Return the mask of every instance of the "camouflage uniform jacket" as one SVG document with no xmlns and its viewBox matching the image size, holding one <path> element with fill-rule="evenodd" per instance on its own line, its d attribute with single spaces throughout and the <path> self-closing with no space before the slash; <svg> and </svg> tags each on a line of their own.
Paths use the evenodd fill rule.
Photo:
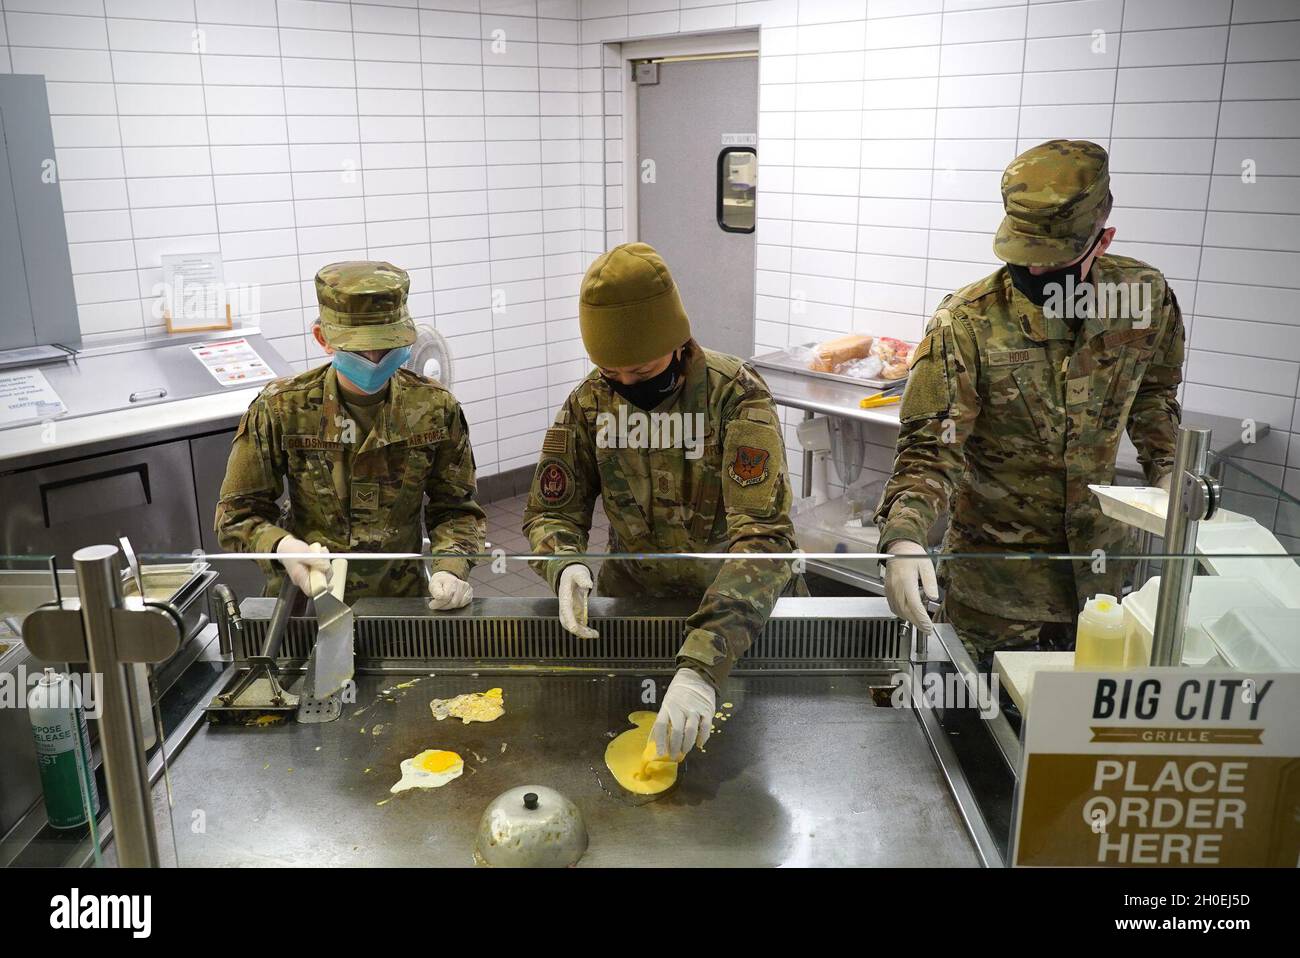
<svg viewBox="0 0 1300 958">
<path fill-rule="evenodd" d="M 679 442 L 660 448 L 616 448 L 618 430 L 602 431 L 601 424 L 640 412 L 616 393 L 598 371 L 593 371 L 571 394 L 546 435 L 526 510 L 524 528 L 534 554 L 586 553 L 595 499 L 600 496 L 610 523 L 610 553 L 766 553 L 794 551 L 795 543 L 789 512 L 792 502 L 780 424 L 769 392 L 757 372 L 737 358 L 691 346 L 687 351 L 684 382 L 676 394 L 651 412 L 698 415 L 703 428 L 702 454 L 692 460 Z M 764 626 L 776 600 L 792 581 L 790 563 L 773 560 L 607 560 L 602 561 L 596 592 L 610 596 L 702 597 L 697 611 L 687 620 L 685 641 L 678 654 L 678 664 L 692 666 L 718 686 Z M 555 590 L 566 562 L 546 561 L 533 564 Z"/>
<path fill-rule="evenodd" d="M 1171 470 L 1180 411 L 1176 396 L 1184 353 L 1184 328 L 1176 299 L 1160 272 L 1130 257 L 1102 256 L 1092 266 L 1089 282 L 1150 284 L 1147 316 L 1119 319 L 1120 310 L 1100 310 L 1083 320 L 1077 337 L 1062 318 L 1048 316 L 1015 288 L 1005 268 L 944 298 L 918 348 L 900 411 L 901 426 L 894 469 L 876 514 L 883 546 L 898 538 L 923 543 L 937 515 L 947 507 L 951 517 L 944 548 L 951 553 L 1090 553 L 1099 548 L 1113 555 L 1132 547 L 1124 526 L 1103 516 L 1087 484 L 1112 482 L 1121 432 L 1127 427 L 1149 484 Z M 950 594 L 970 607 L 1011 620 L 1070 621 L 1085 598 L 1102 591 L 1116 594 L 1124 564 L 1108 562 L 1103 573 L 1086 562 L 1005 561 L 956 558 L 941 565 Z"/>
<path fill-rule="evenodd" d="M 390 380 L 388 397 L 369 435 L 357 436 L 342 404 L 332 364 L 270 383 L 252 403 L 237 428 L 216 513 L 216 529 L 222 547 L 232 551 L 271 552 L 286 534 L 325 545 L 332 552 L 421 552 L 421 507 L 433 554 L 471 555 L 482 551 L 486 516 L 475 500 L 475 466 L 465 418 L 453 396 L 435 382 L 400 368 Z M 425 582 L 417 562 L 368 560 L 349 563 L 347 595 L 422 595 Z M 466 579 L 472 561 L 461 558 L 439 558 L 428 563 L 431 572 L 448 571 Z M 262 563 L 269 579 L 268 595 L 278 591 L 280 564 Z M 289 496 L 285 516 L 276 502 L 287 480 Z M 345 443 L 362 442 L 353 455 L 345 456 Z"/>
</svg>

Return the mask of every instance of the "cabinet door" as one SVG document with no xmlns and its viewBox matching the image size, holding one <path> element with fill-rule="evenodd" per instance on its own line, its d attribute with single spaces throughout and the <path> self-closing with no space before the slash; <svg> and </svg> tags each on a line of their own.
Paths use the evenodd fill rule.
<svg viewBox="0 0 1300 958">
<path fill-rule="evenodd" d="M 119 536 L 129 536 L 136 553 L 189 553 L 201 545 L 195 506 L 194 481 L 188 440 L 177 441 L 22 471 L 0 478 L 0 501 L 6 506 L 0 546 L 6 554 L 56 554 L 61 565 L 70 563 L 73 551 L 88 545 L 117 543 Z"/>
</svg>

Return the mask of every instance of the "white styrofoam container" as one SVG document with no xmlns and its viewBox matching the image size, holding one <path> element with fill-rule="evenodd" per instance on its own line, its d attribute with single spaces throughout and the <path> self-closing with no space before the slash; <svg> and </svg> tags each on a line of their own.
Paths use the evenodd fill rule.
<svg viewBox="0 0 1300 958">
<path fill-rule="evenodd" d="M 1250 607 L 1244 605 L 1233 609 L 1220 617 L 1206 621 L 1203 627 L 1222 659 L 1233 669 L 1244 671 L 1263 671 L 1275 669 L 1300 669 L 1300 609 L 1280 608 L 1274 606 Z"/>
<path fill-rule="evenodd" d="M 1280 603 L 1269 591 L 1251 579 L 1220 576 L 1194 576 L 1188 609 L 1182 664 L 1197 667 L 1209 665 L 1216 655 L 1216 648 L 1204 625 L 1207 621 L 1219 619 L 1232 610 L 1241 607 L 1279 607 Z M 1125 617 L 1126 644 L 1141 641 L 1147 650 L 1147 662 L 1153 636 L 1155 615 L 1161 578 L 1152 576 L 1141 588 L 1125 597 L 1120 605 Z"/>
<path fill-rule="evenodd" d="M 1261 584 L 1276 600 L 1276 604 L 1291 608 L 1300 608 L 1300 566 L 1272 533 L 1251 517 L 1220 508 L 1214 517 L 1198 523 L 1196 549 L 1202 565 L 1219 576 L 1246 579 Z M 1104 515 L 1163 537 L 1169 495 L 1157 487 L 1139 487 L 1090 484 L 1089 489 L 1096 495 Z"/>
<path fill-rule="evenodd" d="M 1103 513 L 1107 516 L 1156 535 L 1163 535 L 1168 504 L 1168 494 L 1158 487 L 1109 485 L 1105 484 L 1090 484 L 1089 488 L 1097 497 Z"/>
</svg>

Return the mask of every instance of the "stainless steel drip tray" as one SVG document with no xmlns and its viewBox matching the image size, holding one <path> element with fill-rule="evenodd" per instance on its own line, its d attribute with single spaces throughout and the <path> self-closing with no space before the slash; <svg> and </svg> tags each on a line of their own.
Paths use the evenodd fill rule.
<svg viewBox="0 0 1300 958">
<path fill-rule="evenodd" d="M 357 666 L 364 670 L 439 665 L 444 668 L 524 666 L 613 670 L 671 666 L 696 603 L 660 600 L 593 598 L 589 605 L 590 620 L 600 637 L 586 641 L 572 636 L 560 626 L 555 599 L 483 598 L 456 612 L 431 612 L 420 598 L 360 599 L 354 603 Z M 878 671 L 900 668 L 907 659 L 907 626 L 890 613 L 885 599 L 873 597 L 784 597 L 779 599 L 767 624 L 737 665 L 738 671 Z M 240 605 L 244 626 L 232 641 L 236 660 L 245 660 L 261 648 L 275 600 L 250 597 Z M 286 665 L 301 663 L 309 654 L 316 630 L 313 618 L 291 619 L 281 654 Z"/>
</svg>

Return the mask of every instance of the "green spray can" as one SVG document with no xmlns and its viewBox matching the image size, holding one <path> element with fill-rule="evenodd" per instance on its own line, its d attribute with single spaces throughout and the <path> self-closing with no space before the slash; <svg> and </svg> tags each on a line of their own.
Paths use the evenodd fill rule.
<svg viewBox="0 0 1300 958">
<path fill-rule="evenodd" d="M 69 678 L 48 667 L 29 693 L 28 708 L 34 734 L 48 823 L 56 829 L 71 829 L 87 823 L 87 807 L 96 815 L 100 806 L 93 778 L 88 765 L 90 749 L 80 690 Z"/>
</svg>

